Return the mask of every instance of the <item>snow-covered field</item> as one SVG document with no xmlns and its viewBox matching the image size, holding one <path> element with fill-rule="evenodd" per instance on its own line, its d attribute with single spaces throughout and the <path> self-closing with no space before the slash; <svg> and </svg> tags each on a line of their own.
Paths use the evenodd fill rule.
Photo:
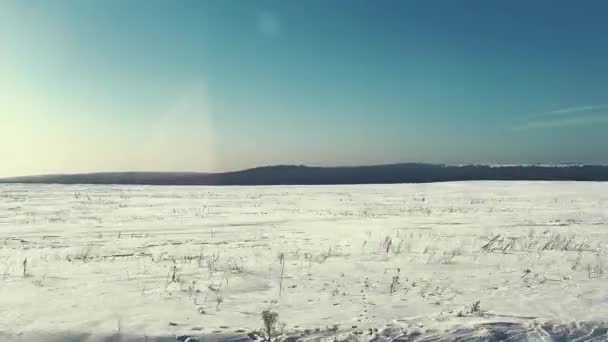
<svg viewBox="0 0 608 342">
<path fill-rule="evenodd" d="M 262 329 L 260 314 L 265 308 L 278 312 L 286 335 L 309 339 L 424 341 L 479 340 L 571 340 L 606 341 L 608 306 L 608 183 L 538 182 L 459 182 L 451 183 L 404 185 L 233 187 L 190 187 L 47 185 L 0 185 L 0 341 L 103 340 L 175 341 L 177 336 L 193 336 L 204 340 L 245 338 L 250 331 Z"/>
</svg>

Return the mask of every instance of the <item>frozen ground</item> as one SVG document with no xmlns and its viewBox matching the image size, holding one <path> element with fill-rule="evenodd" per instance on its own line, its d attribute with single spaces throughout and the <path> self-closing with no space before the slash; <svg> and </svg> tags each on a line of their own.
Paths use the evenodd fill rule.
<svg viewBox="0 0 608 342">
<path fill-rule="evenodd" d="M 447 341 L 550 340 L 606 341 L 608 305 L 608 183 L 494 182 L 460 182 L 412 185 L 228 187 L 74 186 L 52 185 L 0 185 L 0 339 L 23 341 L 104 340 L 175 341 L 177 336 L 191 336 L 206 340 L 247 338 L 247 333 L 261 328 L 260 312 L 268 308 L 278 312 L 286 334 L 308 340 Z"/>
</svg>

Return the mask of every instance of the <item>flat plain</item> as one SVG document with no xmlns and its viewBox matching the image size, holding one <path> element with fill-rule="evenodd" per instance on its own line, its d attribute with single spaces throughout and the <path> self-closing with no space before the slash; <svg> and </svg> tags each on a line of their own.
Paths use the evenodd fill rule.
<svg viewBox="0 0 608 342">
<path fill-rule="evenodd" d="M 608 183 L 586 182 L 455 182 L 427 184 L 322 186 L 210 187 L 48 185 L 0 184 L 0 337 L 9 340 L 137 341 L 244 339 L 262 328 L 261 312 L 266 309 L 277 312 L 283 336 L 296 336 L 304 340 L 450 341 L 551 340 L 606 341 L 608 309 Z"/>
</svg>

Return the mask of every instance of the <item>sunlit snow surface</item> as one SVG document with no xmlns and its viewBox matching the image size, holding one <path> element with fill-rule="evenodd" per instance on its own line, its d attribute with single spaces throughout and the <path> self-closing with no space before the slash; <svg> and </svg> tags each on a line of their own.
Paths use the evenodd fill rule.
<svg viewBox="0 0 608 342">
<path fill-rule="evenodd" d="M 450 183 L 403 185 L 232 187 L 0 185 L 0 340 L 17 341 L 176 341 L 246 340 L 248 333 L 262 328 L 260 313 L 266 308 L 278 312 L 286 336 L 307 340 L 408 341 L 608 341 L 608 183 L 540 182 L 458 182 Z"/>
</svg>

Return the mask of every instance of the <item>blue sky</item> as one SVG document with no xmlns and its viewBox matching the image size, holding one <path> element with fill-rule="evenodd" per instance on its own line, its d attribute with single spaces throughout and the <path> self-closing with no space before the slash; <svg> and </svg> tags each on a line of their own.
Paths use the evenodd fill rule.
<svg viewBox="0 0 608 342">
<path fill-rule="evenodd" d="M 0 153 L 3 157 L 0 176 L 46 173 L 141 170 L 168 171 L 220 171 L 272 164 L 350 165 L 412 161 L 442 163 L 554 163 L 561 162 L 608 163 L 608 1 L 508 1 L 184 1 L 122 0 L 22 1 L 0 1 Z"/>
</svg>

